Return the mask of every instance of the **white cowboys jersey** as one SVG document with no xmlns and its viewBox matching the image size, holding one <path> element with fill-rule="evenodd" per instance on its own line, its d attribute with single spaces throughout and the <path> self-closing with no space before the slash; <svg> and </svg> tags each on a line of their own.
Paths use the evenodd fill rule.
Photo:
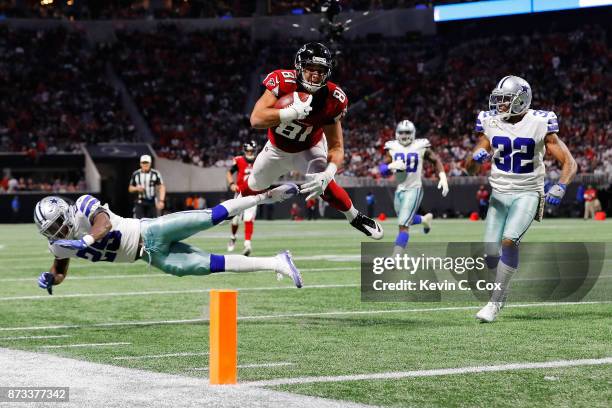
<svg viewBox="0 0 612 408">
<path fill-rule="evenodd" d="M 112 226 L 111 230 L 105 237 L 83 250 L 76 250 L 64 248 L 56 244 L 49 243 L 49 250 L 58 259 L 73 257 L 81 258 L 96 262 L 100 261 L 115 262 L 134 262 L 136 258 L 140 236 L 140 220 L 120 217 L 112 212 L 107 205 L 101 206 L 100 201 L 90 195 L 82 195 L 71 208 L 74 218 L 75 225 L 72 239 L 80 239 L 85 235 L 89 234 L 96 211 L 104 211 L 109 215 Z"/>
<path fill-rule="evenodd" d="M 422 185 L 422 171 L 425 152 L 430 146 L 430 142 L 426 139 L 415 139 L 410 145 L 406 146 L 401 144 L 396 140 L 387 141 L 384 147 L 389 153 L 393 161 L 400 160 L 406 162 L 406 170 L 401 172 L 396 172 L 396 179 L 399 183 L 397 187 L 398 190 L 404 190 L 412 188 L 420 188 Z"/>
<path fill-rule="evenodd" d="M 545 171 L 544 159 L 545 149 L 545 138 L 548 133 L 555 133 L 559 130 L 557 118 L 554 112 L 529 109 L 521 121 L 514 124 L 501 120 L 492 112 L 481 111 L 476 122 L 475 132 L 484 133 L 490 142 L 493 152 L 491 173 L 489 180 L 493 190 L 501 192 L 534 191 L 543 192 Z"/>
</svg>

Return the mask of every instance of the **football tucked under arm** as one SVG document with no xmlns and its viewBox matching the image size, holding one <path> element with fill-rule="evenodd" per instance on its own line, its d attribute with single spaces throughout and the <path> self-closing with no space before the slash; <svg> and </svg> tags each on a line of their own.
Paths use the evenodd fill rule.
<svg viewBox="0 0 612 408">
<path fill-rule="evenodd" d="M 289 123 L 295 120 L 305 119 L 312 110 L 311 104 L 313 96 L 309 94 L 301 92 L 293 92 L 292 94 L 288 94 L 282 97 L 275 103 L 274 108 L 279 109 L 279 117 L 281 123 Z"/>
</svg>

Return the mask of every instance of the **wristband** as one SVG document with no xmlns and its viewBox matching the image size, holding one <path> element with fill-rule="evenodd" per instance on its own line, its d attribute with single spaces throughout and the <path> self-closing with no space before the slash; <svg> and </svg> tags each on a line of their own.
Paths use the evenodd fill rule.
<svg viewBox="0 0 612 408">
<path fill-rule="evenodd" d="M 88 234 L 82 237 L 83 243 L 84 241 L 87 246 L 91 246 L 95 241 L 94 237 L 91 235 Z"/>
<path fill-rule="evenodd" d="M 337 171 L 337 167 L 334 163 L 330 162 L 327 167 L 325 171 L 325 172 L 333 178 L 335 175 Z"/>
<path fill-rule="evenodd" d="M 447 178 L 447 177 L 444 171 L 441 172 L 440 171 L 438 175 L 440 180 L 445 180 L 446 182 Z"/>
</svg>

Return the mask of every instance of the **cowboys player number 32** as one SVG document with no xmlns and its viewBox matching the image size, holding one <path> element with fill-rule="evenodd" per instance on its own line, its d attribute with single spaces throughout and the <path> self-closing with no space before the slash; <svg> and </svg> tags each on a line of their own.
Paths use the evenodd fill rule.
<svg viewBox="0 0 612 408">
<path fill-rule="evenodd" d="M 506 76 L 499 81 L 489 98 L 489 111 L 480 112 L 476 121 L 475 130 L 480 139 L 468 164 L 468 171 L 472 171 L 476 164 L 489 160 L 493 161 L 489 181 L 493 190 L 486 219 L 485 233 L 486 261 L 491 273 L 495 275 L 499 290 L 494 290 L 489 303 L 475 315 L 482 322 L 493 322 L 507 299 L 510 280 L 519 267 L 519 243 L 534 219 L 540 222 L 545 204 L 558 207 L 578 167 L 568 148 L 558 137 L 559 126 L 555 112 L 530 109 L 532 98 L 532 89 L 527 81 L 517 76 Z M 558 182 L 544 195 L 544 179 L 545 173 L 544 156 L 547 151 L 561 164 L 562 171 Z"/>
</svg>

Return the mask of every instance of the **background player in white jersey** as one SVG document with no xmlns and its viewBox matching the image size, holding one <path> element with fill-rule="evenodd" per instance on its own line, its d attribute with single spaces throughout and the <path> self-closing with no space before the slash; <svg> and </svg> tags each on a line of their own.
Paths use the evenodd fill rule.
<svg viewBox="0 0 612 408">
<path fill-rule="evenodd" d="M 433 216 L 429 213 L 424 216 L 416 214 L 423 197 L 422 178 L 423 159 L 427 160 L 435 164 L 439 177 L 438 189 L 442 189 L 442 197 L 447 196 L 449 189 L 447 179 L 441 160 L 430 148 L 430 142 L 426 139 L 415 139 L 416 130 L 414 124 L 408 120 L 403 120 L 396 125 L 395 140 L 389 141 L 385 144 L 386 155 L 385 160 L 388 170 L 396 172 L 396 178 L 399 183 L 396 189 L 394 201 L 394 207 L 398 217 L 399 230 L 395 243 L 395 252 L 399 253 L 407 246 L 409 238 L 409 225 L 423 223 L 425 233 L 429 232 Z"/>
<path fill-rule="evenodd" d="M 178 276 L 201 275 L 224 271 L 243 272 L 258 270 L 275 270 L 277 274 L 291 277 L 297 287 L 302 287 L 302 278 L 287 250 L 274 257 L 247 258 L 241 255 L 217 255 L 208 253 L 181 241 L 257 204 L 279 202 L 298 194 L 298 187 L 293 184 L 286 184 L 261 194 L 228 200 L 210 209 L 179 212 L 152 219 L 130 219 L 117 216 L 106 205 L 102 206 L 98 199 L 90 195 L 81 196 L 74 205 L 69 205 L 62 197 L 48 196 L 37 203 L 34 213 L 34 220 L 41 234 L 49 240 L 49 250 L 55 257 L 49 272 L 43 272 L 38 279 L 39 286 L 52 294 L 52 287 L 65 280 L 71 256 L 96 262 L 100 261 L 115 262 L 133 262 L 140 259 L 167 273 Z"/>
<path fill-rule="evenodd" d="M 496 273 L 496 281 L 502 289 L 493 291 L 490 302 L 475 315 L 483 322 L 492 322 L 503 306 L 508 293 L 510 279 L 518 267 L 519 256 L 518 245 L 534 219 L 538 221 L 542 219 L 544 202 L 554 206 L 559 205 L 565 193 L 566 187 L 575 175 L 577 167 L 574 159 L 566 146 L 557 135 L 559 128 L 555 112 L 529 109 L 532 98 L 531 86 L 523 79 L 516 76 L 505 76 L 497 85 L 490 96 L 489 111 L 479 113 L 475 129 L 480 138 L 467 169 L 473 170 L 473 164 L 493 159 L 489 180 L 493 190 L 486 220 L 485 239 L 488 268 Z M 547 150 L 562 166 L 562 174 L 557 184 L 551 187 L 544 200 L 544 155 Z"/>
</svg>

